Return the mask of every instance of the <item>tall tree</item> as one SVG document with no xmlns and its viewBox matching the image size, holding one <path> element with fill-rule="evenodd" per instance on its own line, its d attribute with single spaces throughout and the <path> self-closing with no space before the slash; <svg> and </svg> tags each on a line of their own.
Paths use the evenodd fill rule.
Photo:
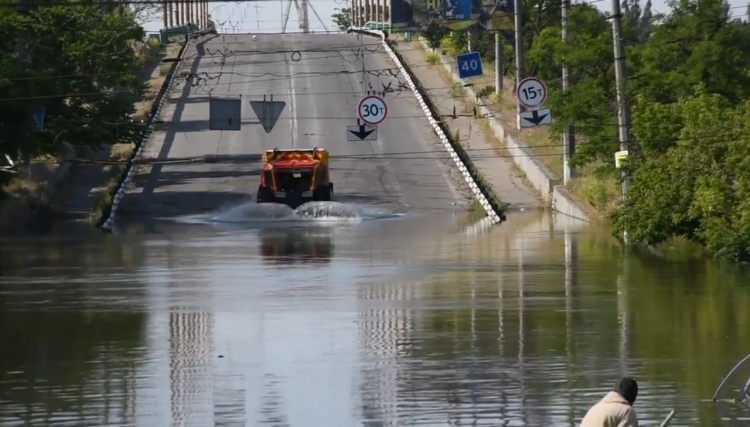
<svg viewBox="0 0 750 427">
<path fill-rule="evenodd" d="M 143 30 L 135 21 L 133 14 L 125 7 L 106 10 L 92 6 L 61 7 L 56 6 L 34 9 L 27 17 L 15 18 L 5 15 L 0 20 L 0 31 L 9 34 L 23 30 L 25 35 L 23 50 L 29 54 L 29 61 L 21 68 L 4 57 L 0 74 L 6 78 L 0 81 L 0 109 L 14 112 L 0 117 L 0 152 L 13 153 L 20 151 L 27 155 L 53 153 L 66 142 L 80 148 L 94 147 L 132 136 L 136 129 L 128 121 L 135 100 L 141 96 L 143 88 L 135 73 L 138 66 L 137 57 L 132 47 L 132 41 L 143 39 Z M 43 132 L 36 132 L 34 128 L 33 111 L 40 108 L 46 111 Z"/>
<path fill-rule="evenodd" d="M 347 8 L 342 8 L 339 12 L 332 15 L 334 22 L 338 27 L 339 29 L 343 31 L 352 26 L 351 23 L 351 9 Z"/>
</svg>

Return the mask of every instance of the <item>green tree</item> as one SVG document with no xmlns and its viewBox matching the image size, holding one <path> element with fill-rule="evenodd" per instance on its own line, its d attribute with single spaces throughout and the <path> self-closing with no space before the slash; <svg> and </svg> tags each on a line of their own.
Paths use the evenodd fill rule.
<svg viewBox="0 0 750 427">
<path fill-rule="evenodd" d="M 108 11 L 97 7 L 56 7 L 37 8 L 26 17 L 20 18 L 4 14 L 0 20 L 0 30 L 11 38 L 4 38 L 6 45 L 16 38 L 10 35 L 23 33 L 21 50 L 27 53 L 25 62 L 3 58 L 0 73 L 5 79 L 0 81 L 0 109 L 13 112 L 0 118 L 0 152 L 33 155 L 54 153 L 66 142 L 78 148 L 96 147 L 119 139 L 132 137 L 137 130 L 136 125 L 129 124 L 129 117 L 133 110 L 133 104 L 142 94 L 143 88 L 136 75 L 138 60 L 131 43 L 143 39 L 143 31 L 126 7 L 118 7 Z M 45 129 L 41 132 L 35 132 L 32 111 L 37 108 L 45 108 Z"/>
<path fill-rule="evenodd" d="M 728 3 L 724 0 L 681 0 L 671 2 L 673 9 L 662 25 L 654 27 L 649 41 L 642 49 L 628 53 L 633 55 L 632 66 L 635 72 L 629 82 L 630 90 L 657 101 L 668 103 L 674 102 L 683 97 L 690 96 L 695 86 L 702 83 L 710 93 L 720 94 L 735 102 L 750 96 L 750 74 L 742 71 L 750 68 L 750 27 L 730 20 Z"/>
<path fill-rule="evenodd" d="M 635 136 L 642 141 L 659 134 L 672 134 L 677 138 L 669 148 L 661 147 L 653 151 L 660 154 L 646 157 L 643 163 L 633 173 L 627 200 L 613 216 L 614 230 L 619 233 L 626 229 L 634 240 L 653 244 L 662 242 L 673 236 L 682 236 L 699 242 L 719 257 L 734 260 L 750 261 L 750 136 L 750 100 L 735 108 L 718 94 L 711 94 L 702 86 L 694 95 L 669 106 L 660 106 L 652 102 L 639 103 L 637 113 L 639 126 L 634 127 Z M 670 130 L 659 124 L 668 115 L 676 122 Z"/>
<path fill-rule="evenodd" d="M 332 15 L 334 22 L 338 27 L 342 31 L 352 26 L 351 23 L 351 8 L 342 8 L 339 12 Z"/>
<path fill-rule="evenodd" d="M 577 151 L 574 161 L 578 164 L 599 159 L 610 160 L 616 148 L 616 115 L 615 95 L 612 40 L 610 26 L 604 15 L 591 5 L 576 5 L 571 8 L 569 19 L 570 35 L 567 46 L 563 45 L 559 27 L 550 27 L 540 33 L 527 55 L 527 61 L 537 70 L 536 75 L 546 81 L 550 87 L 548 106 L 555 111 L 557 117 L 552 126 L 552 132 L 558 135 L 567 124 L 572 123 L 578 126 L 577 131 L 588 142 Z M 570 69 L 570 92 L 563 94 L 561 84 L 561 68 L 564 57 Z"/>
</svg>

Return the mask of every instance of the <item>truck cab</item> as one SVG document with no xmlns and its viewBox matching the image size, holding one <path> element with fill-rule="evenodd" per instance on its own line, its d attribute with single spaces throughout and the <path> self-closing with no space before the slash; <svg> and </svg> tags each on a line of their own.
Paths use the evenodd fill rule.
<svg viewBox="0 0 750 427">
<path fill-rule="evenodd" d="M 329 156 L 327 150 L 318 147 L 311 149 L 279 149 L 267 150 L 262 154 L 261 181 L 258 189 L 257 198 L 257 203 L 280 203 L 295 208 L 310 201 L 331 201 L 333 194 L 333 185 L 330 181 L 328 162 Z"/>
</svg>

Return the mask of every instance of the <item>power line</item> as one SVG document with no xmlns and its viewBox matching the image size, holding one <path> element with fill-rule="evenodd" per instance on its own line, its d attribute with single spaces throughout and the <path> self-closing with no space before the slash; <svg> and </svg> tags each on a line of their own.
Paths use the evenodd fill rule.
<svg viewBox="0 0 750 427">
<path fill-rule="evenodd" d="M 453 158 L 444 150 L 421 150 L 417 151 L 391 152 L 363 154 L 330 154 L 331 160 L 359 160 L 363 161 L 392 160 L 449 160 Z M 213 163 L 245 162 L 259 159 L 257 155 L 214 155 L 208 154 L 201 156 L 174 158 L 161 160 L 153 158 L 145 158 L 131 164 L 172 164 L 208 162 Z M 498 153 L 498 151 L 510 151 L 506 148 L 499 148 L 473 149 L 464 147 L 463 151 L 469 154 L 483 152 L 493 152 L 489 154 L 480 154 L 482 159 L 505 158 L 556 157 L 562 155 L 562 152 L 543 153 L 505 154 Z M 111 165 L 131 163 L 127 161 L 107 160 L 72 159 L 63 161 L 53 160 L 34 162 L 34 164 L 61 164 L 65 163 L 86 164 L 98 164 Z M 563 149 L 559 144 L 532 146 L 528 148 L 548 148 Z M 745 142 L 747 138 L 728 139 L 717 142 Z M 595 145 L 592 143 L 586 143 L 582 145 Z"/>
</svg>

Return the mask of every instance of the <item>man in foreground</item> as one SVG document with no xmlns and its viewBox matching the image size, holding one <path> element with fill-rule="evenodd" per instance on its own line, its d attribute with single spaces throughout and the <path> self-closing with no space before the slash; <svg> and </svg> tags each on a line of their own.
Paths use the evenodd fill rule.
<svg viewBox="0 0 750 427">
<path fill-rule="evenodd" d="M 590 409 L 582 420 L 581 427 L 638 427 L 637 415 L 632 407 L 636 399 L 638 392 L 638 386 L 636 381 L 631 378 L 625 377 L 615 387 L 613 391 L 612 390 Z"/>
</svg>

